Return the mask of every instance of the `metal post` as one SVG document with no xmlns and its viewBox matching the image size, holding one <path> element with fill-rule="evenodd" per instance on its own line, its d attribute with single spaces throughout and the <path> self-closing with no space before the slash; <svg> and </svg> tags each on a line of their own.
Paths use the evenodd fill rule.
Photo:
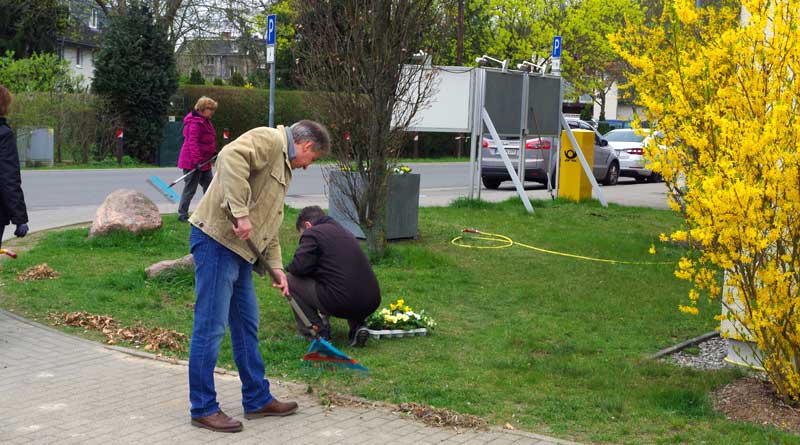
<svg viewBox="0 0 800 445">
<path fill-rule="evenodd" d="M 123 148 L 124 130 L 120 128 L 116 132 L 117 145 L 116 152 L 117 161 L 119 166 L 122 166 L 123 160 Z"/>
<path fill-rule="evenodd" d="M 269 127 L 274 128 L 274 109 L 275 87 L 275 63 L 273 62 L 270 68 L 270 82 L 269 105 Z"/>
<path fill-rule="evenodd" d="M 524 188 L 525 178 L 526 141 L 528 133 L 527 123 L 528 115 L 529 85 L 529 76 L 527 72 L 522 75 L 522 89 L 521 112 L 519 148 L 519 162 L 518 173 L 520 181 Z"/>
<path fill-rule="evenodd" d="M 483 133 L 483 112 L 485 105 L 486 79 L 486 73 L 484 69 L 477 70 L 480 74 L 479 93 L 477 104 L 477 130 L 479 133 L 479 141 L 477 153 L 477 199 L 481 201 L 482 183 L 482 179 Z M 499 147 L 499 139 L 497 139 Z"/>
<path fill-rule="evenodd" d="M 480 86 L 480 75 L 481 69 L 473 70 L 472 85 L 472 118 L 471 127 L 470 150 L 469 177 L 469 191 L 468 196 L 470 200 L 474 199 L 475 180 L 476 168 L 477 150 L 481 149 L 482 138 L 480 136 L 482 127 L 480 113 L 477 105 L 481 102 L 480 97 L 481 97 Z"/>
</svg>

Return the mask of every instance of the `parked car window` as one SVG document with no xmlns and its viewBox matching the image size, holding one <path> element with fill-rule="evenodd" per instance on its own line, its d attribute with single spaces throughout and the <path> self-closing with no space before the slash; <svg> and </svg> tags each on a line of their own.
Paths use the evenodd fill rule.
<svg viewBox="0 0 800 445">
<path fill-rule="evenodd" d="M 632 131 L 623 131 L 613 130 L 610 132 L 605 134 L 604 136 L 608 141 L 613 142 L 631 142 L 636 143 L 644 141 L 645 136 L 636 134 L 636 132 Z"/>
</svg>

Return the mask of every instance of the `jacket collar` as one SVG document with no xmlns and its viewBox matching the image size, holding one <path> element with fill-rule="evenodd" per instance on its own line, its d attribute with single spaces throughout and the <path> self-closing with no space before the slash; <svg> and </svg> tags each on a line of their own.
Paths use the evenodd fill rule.
<svg viewBox="0 0 800 445">
<path fill-rule="evenodd" d="M 287 154 L 289 160 L 293 160 L 296 156 L 295 145 L 292 132 L 290 127 L 284 127 L 287 135 Z"/>
<path fill-rule="evenodd" d="M 7 119 L 4 117 L 0 117 L 0 126 L 7 125 Z"/>
</svg>

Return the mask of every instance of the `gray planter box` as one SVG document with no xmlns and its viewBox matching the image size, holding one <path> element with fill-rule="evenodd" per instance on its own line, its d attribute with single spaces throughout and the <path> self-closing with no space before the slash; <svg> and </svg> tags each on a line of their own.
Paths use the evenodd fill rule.
<svg viewBox="0 0 800 445">
<path fill-rule="evenodd" d="M 393 175 L 389 177 L 388 190 L 388 198 L 386 212 L 386 240 L 409 239 L 418 237 L 418 223 L 420 174 L 409 173 L 404 175 Z M 356 214 L 353 204 L 346 197 L 345 189 L 347 185 L 345 176 L 353 173 L 335 171 L 330 173 L 328 199 L 329 215 L 352 233 L 356 238 L 365 239 L 365 235 L 359 226 L 350 217 Z"/>
</svg>

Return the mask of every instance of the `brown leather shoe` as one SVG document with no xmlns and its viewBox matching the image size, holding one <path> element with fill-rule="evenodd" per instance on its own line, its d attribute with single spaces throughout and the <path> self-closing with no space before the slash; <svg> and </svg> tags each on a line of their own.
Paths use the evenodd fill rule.
<svg viewBox="0 0 800 445">
<path fill-rule="evenodd" d="M 211 415 L 199 418 L 194 418 L 191 420 L 191 424 L 198 427 L 208 429 L 217 432 L 226 432 L 233 433 L 243 431 L 243 426 L 241 422 L 227 415 L 221 410 Z"/>
<path fill-rule="evenodd" d="M 249 420 L 270 416 L 286 416 L 295 413 L 298 407 L 297 403 L 293 401 L 287 402 L 281 402 L 276 399 L 274 399 L 259 411 L 249 413 L 245 413 L 245 418 Z"/>
</svg>

